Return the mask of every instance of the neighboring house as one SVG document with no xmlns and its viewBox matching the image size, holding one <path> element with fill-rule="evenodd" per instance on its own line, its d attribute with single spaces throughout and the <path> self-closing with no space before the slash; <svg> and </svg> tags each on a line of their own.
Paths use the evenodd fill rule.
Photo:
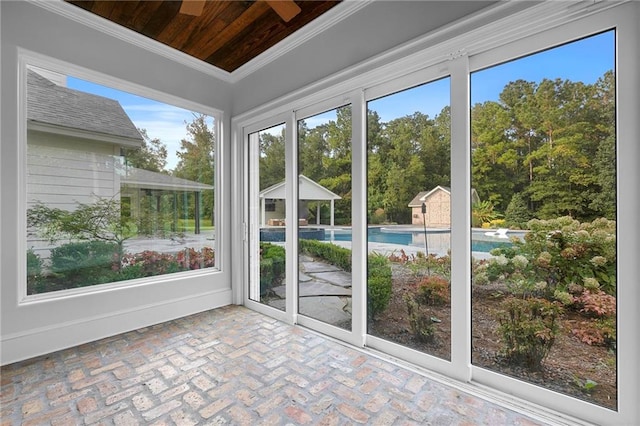
<svg viewBox="0 0 640 426">
<path fill-rule="evenodd" d="M 97 197 L 112 197 L 120 191 L 119 175 L 115 172 L 116 164 L 121 163 L 121 150 L 127 148 L 137 148 L 141 146 L 143 138 L 117 101 L 71 89 L 55 83 L 32 70 L 27 71 L 27 180 L 28 208 L 38 201 L 53 207 L 72 210 L 79 203 L 90 203 Z"/>
<path fill-rule="evenodd" d="M 79 204 L 93 203 L 99 198 L 127 198 L 130 214 L 134 215 L 140 210 L 135 208 L 142 196 L 160 197 L 168 194 L 173 198 L 188 191 L 198 194 L 203 190 L 213 188 L 212 186 L 125 166 L 123 154 L 124 149 L 136 149 L 142 145 L 143 138 L 120 104 L 114 100 L 65 87 L 66 77 L 28 69 L 27 77 L 27 209 L 39 202 L 51 207 L 73 211 Z M 40 249 L 50 248 L 48 242 L 29 237 L 29 248 Z"/>
<path fill-rule="evenodd" d="M 298 182 L 299 204 L 299 224 L 307 224 L 307 201 L 319 201 L 317 205 L 316 220 L 316 224 L 320 225 L 321 221 L 320 213 L 321 201 L 330 202 L 330 226 L 334 226 L 334 207 L 335 200 L 341 199 L 341 197 L 300 173 Z M 285 223 L 285 199 L 287 195 L 285 189 L 286 189 L 284 181 L 271 186 L 263 190 L 258 194 L 261 201 L 261 209 L 260 220 L 261 226 L 269 225 L 274 226 L 283 226 Z"/>
<path fill-rule="evenodd" d="M 426 226 L 432 228 L 450 228 L 451 224 L 451 209 L 450 205 L 451 191 L 450 187 L 441 186 L 437 186 L 429 191 L 423 191 L 417 194 L 408 205 L 412 210 L 412 224 L 417 225 L 422 225 L 426 222 Z M 475 189 L 471 189 L 471 203 L 473 204 L 480 201 L 479 197 Z M 423 202 L 426 206 L 426 212 L 423 216 L 422 209 Z"/>
</svg>

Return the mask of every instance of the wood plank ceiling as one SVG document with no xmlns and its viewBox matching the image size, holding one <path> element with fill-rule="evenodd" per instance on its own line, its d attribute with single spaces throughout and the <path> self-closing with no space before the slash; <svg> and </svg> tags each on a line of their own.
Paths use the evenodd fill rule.
<svg viewBox="0 0 640 426">
<path fill-rule="evenodd" d="M 231 72 L 237 69 L 338 4 L 340 1 L 308 0 L 295 0 L 301 11 L 286 23 L 266 0 L 251 1 L 229 0 L 206 0 L 199 14 L 193 15 L 186 13 L 186 7 L 181 9 L 182 1 L 142 1 L 65 0 L 72 4 L 153 39 L 226 71 Z"/>
</svg>

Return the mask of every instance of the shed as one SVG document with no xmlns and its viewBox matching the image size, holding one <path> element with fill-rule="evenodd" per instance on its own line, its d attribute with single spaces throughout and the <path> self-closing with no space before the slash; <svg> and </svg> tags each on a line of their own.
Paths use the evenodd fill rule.
<svg viewBox="0 0 640 426">
<path fill-rule="evenodd" d="M 450 228 L 451 224 L 451 210 L 450 206 L 451 188 L 439 185 L 429 191 L 422 191 L 417 194 L 408 205 L 412 210 L 412 224 L 417 225 L 425 225 L 432 228 Z M 471 188 L 471 204 L 479 202 L 479 197 L 477 191 Z M 423 216 L 422 209 L 422 203 L 426 203 L 426 212 Z"/>
</svg>

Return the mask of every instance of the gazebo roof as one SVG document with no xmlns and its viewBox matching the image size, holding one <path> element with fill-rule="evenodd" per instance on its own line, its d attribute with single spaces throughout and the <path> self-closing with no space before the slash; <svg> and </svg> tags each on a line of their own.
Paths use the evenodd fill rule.
<svg viewBox="0 0 640 426">
<path fill-rule="evenodd" d="M 339 200 L 341 197 L 312 180 L 301 174 L 300 173 L 298 182 L 299 188 L 299 198 L 302 200 Z M 259 194 L 259 198 L 274 199 L 286 199 L 285 182 L 283 181 L 262 190 Z"/>
</svg>

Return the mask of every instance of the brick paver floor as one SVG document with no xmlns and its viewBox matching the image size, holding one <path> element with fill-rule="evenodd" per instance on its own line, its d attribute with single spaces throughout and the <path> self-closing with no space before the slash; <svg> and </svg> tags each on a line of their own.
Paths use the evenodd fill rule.
<svg viewBox="0 0 640 426">
<path fill-rule="evenodd" d="M 357 424 L 386 425 L 428 424 L 433 425 L 535 425 L 542 424 L 516 412 L 486 401 L 359 350 L 341 344 L 300 327 L 291 326 L 239 306 L 227 306 L 6 366 L 1 369 L 1 425 L 78 425 L 82 424 L 123 425 L 147 424 L 160 425 L 262 425 L 334 425 Z"/>
</svg>

